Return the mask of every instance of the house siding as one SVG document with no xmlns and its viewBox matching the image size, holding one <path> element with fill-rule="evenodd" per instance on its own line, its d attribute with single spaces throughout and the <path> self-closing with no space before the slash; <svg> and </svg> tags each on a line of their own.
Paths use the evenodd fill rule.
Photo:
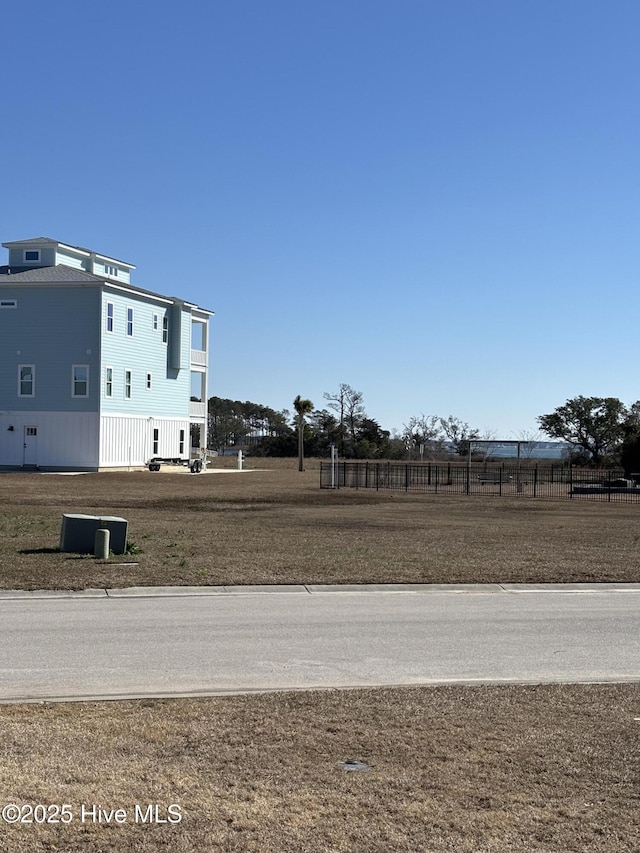
<svg viewBox="0 0 640 853">
<path fill-rule="evenodd" d="M 133 294 L 124 294 L 105 288 L 102 298 L 102 368 L 100 380 L 101 408 L 102 413 L 188 418 L 190 389 L 189 356 L 190 314 L 186 311 L 182 311 L 182 357 L 185 369 L 176 370 L 168 366 L 168 345 L 162 342 L 162 319 L 170 306 L 150 298 L 142 298 Z M 105 396 L 106 366 L 113 368 L 113 395 L 109 398 Z M 107 305 L 110 301 L 114 306 L 114 332 L 106 332 Z M 132 371 L 132 395 L 130 399 L 125 398 L 125 370 Z M 133 308 L 134 314 L 133 336 L 127 336 L 127 308 Z M 152 374 L 152 389 L 148 390 L 146 385 L 147 372 Z M 153 314 L 159 318 L 157 331 L 153 329 Z"/>
<path fill-rule="evenodd" d="M 182 458 L 189 459 L 189 419 L 181 419 L 109 415 L 103 415 L 100 420 L 100 467 L 132 467 L 144 465 L 153 456 L 171 458 L 180 456 L 179 447 L 180 430 L 184 430 L 185 442 Z M 158 429 L 158 451 L 154 454 L 153 443 L 153 432 Z"/>
<path fill-rule="evenodd" d="M 3 356 L 0 360 L 0 410 L 97 412 L 99 404 L 99 329 L 97 318 L 99 314 L 100 294 L 97 288 L 44 288 L 18 286 L 14 288 L 3 288 L 2 297 L 18 299 L 18 309 L 0 312 L 0 338 Z M 72 367 L 75 363 L 89 365 L 89 397 L 72 397 Z M 35 397 L 18 397 L 18 368 L 20 364 L 35 364 Z"/>
<path fill-rule="evenodd" d="M 98 432 L 99 422 L 97 413 L 78 413 L 42 411 L 35 410 L 30 412 L 21 411 L 17 412 L 5 411 L 0 412 L 0 467 L 21 467 L 25 461 L 25 427 L 35 427 L 37 432 L 35 456 L 28 462 L 42 468 L 88 470 L 98 470 Z"/>
<path fill-rule="evenodd" d="M 41 267 L 46 266 L 52 266 L 56 264 L 56 255 L 55 248 L 44 248 L 36 247 L 40 252 L 40 263 L 24 262 L 24 251 L 29 249 L 28 245 L 9 249 L 9 259 L 8 264 L 10 268 L 16 268 L 24 265 Z"/>
</svg>

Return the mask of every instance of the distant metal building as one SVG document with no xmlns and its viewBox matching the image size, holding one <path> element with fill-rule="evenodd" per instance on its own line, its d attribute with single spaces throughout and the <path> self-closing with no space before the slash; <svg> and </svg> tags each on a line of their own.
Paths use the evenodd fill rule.
<svg viewBox="0 0 640 853">
<path fill-rule="evenodd" d="M 131 284 L 132 264 L 49 238 L 36 238 L 1 244 L 9 250 L 8 265 L 0 267 L 0 467 L 78 470 L 93 470 L 144 465 L 151 456 L 191 458 L 206 442 L 208 385 L 209 320 L 213 312 L 186 301 L 145 290 Z"/>
</svg>

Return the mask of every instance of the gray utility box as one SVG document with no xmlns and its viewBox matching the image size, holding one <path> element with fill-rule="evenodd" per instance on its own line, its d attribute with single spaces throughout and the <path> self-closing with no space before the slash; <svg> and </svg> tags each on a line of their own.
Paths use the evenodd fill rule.
<svg viewBox="0 0 640 853">
<path fill-rule="evenodd" d="M 75 514 L 63 514 L 60 541 L 60 551 L 64 552 L 85 553 L 94 553 L 96 531 L 101 528 L 107 528 L 110 532 L 110 550 L 115 554 L 122 554 L 126 552 L 128 522 L 124 518 Z"/>
</svg>

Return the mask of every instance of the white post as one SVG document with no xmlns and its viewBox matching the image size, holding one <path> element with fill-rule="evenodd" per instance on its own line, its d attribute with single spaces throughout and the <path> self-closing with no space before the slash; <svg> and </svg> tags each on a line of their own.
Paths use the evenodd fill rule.
<svg viewBox="0 0 640 853">
<path fill-rule="evenodd" d="M 334 444 L 331 444 L 331 487 L 332 489 L 336 488 L 336 476 L 337 472 L 338 456 L 336 448 Z"/>
<path fill-rule="evenodd" d="M 243 451 L 239 449 L 238 454 L 238 470 L 243 470 Z"/>
</svg>

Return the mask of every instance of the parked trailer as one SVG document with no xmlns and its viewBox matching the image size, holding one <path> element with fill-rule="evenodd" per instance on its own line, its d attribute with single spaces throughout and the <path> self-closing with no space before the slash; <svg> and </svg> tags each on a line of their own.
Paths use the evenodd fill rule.
<svg viewBox="0 0 640 853">
<path fill-rule="evenodd" d="M 162 465 L 168 465 L 188 467 L 191 473 L 200 473 L 203 468 L 203 460 L 199 457 L 191 459 L 176 457 L 171 458 L 167 457 L 153 457 L 145 464 L 149 471 L 154 472 L 160 471 Z"/>
</svg>

